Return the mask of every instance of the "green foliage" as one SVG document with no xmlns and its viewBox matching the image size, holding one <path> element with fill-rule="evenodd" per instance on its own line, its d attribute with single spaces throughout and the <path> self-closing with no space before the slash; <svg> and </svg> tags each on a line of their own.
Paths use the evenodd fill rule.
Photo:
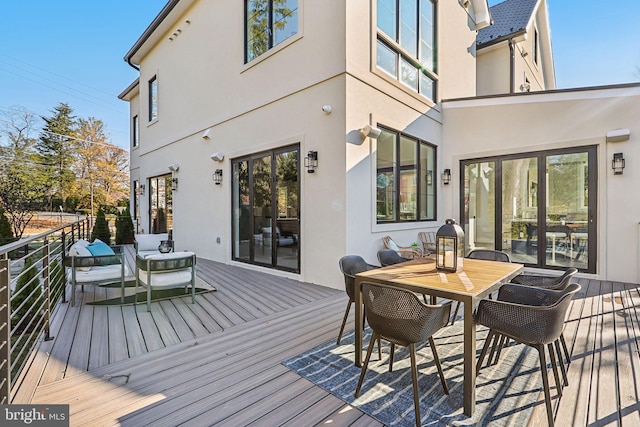
<svg viewBox="0 0 640 427">
<path fill-rule="evenodd" d="M 127 207 L 116 219 L 115 226 L 116 224 L 116 234 L 115 243 L 119 245 L 122 244 L 130 244 L 134 243 L 134 227 L 130 212 Z"/>
<path fill-rule="evenodd" d="M 109 229 L 108 222 L 106 219 L 104 212 L 101 207 L 98 211 L 94 225 L 91 235 L 91 240 L 99 239 L 110 246 L 111 240 L 111 233 Z"/>
<path fill-rule="evenodd" d="M 61 265 L 55 257 L 50 263 L 49 270 L 49 274 L 50 280 L 49 285 L 51 290 L 52 300 L 52 306 L 55 301 L 55 296 L 59 294 L 61 296 L 64 289 L 65 280 L 64 276 L 64 272 Z"/>
<path fill-rule="evenodd" d="M 13 294 L 11 304 L 13 313 L 12 320 L 12 325 L 18 325 L 21 319 L 26 315 L 30 318 L 35 317 L 40 311 L 40 306 L 42 303 L 42 291 L 38 277 L 38 271 L 34 264 L 31 256 L 26 258 L 25 263 Z M 21 330 L 26 328 L 30 320 L 27 319 L 17 328 Z M 30 311 L 33 306 L 37 307 Z M 24 306 L 19 306 L 25 302 Z"/>
<path fill-rule="evenodd" d="M 11 225 L 8 219 L 5 215 L 5 210 L 0 206 L 0 245 L 7 244 L 15 240 Z"/>
</svg>

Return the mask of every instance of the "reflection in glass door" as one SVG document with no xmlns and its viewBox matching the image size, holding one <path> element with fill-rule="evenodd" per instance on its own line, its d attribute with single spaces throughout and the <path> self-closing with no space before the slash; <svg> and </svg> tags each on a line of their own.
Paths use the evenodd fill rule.
<svg viewBox="0 0 640 427">
<path fill-rule="evenodd" d="M 537 264 L 538 244 L 537 240 L 538 220 L 538 160 L 536 156 L 502 161 L 502 186 L 502 222 L 501 226 L 502 232 L 502 242 L 501 249 L 510 255 L 512 262 L 531 264 Z"/>
<path fill-rule="evenodd" d="M 254 155 L 248 158 L 232 160 L 234 174 L 233 191 L 233 259 L 250 263 L 299 273 L 299 243 L 300 239 L 299 226 L 299 151 L 297 146 Z"/>
<path fill-rule="evenodd" d="M 464 180 L 463 227 L 465 234 L 465 246 L 468 252 L 475 249 L 495 249 L 495 162 L 468 163 L 464 167 Z"/>
<path fill-rule="evenodd" d="M 481 248 L 501 250 L 509 254 L 512 261 L 536 267 L 563 269 L 575 267 L 582 271 L 595 273 L 596 263 L 596 172 L 597 168 L 596 147 L 582 147 L 570 150 L 560 150 L 462 162 L 462 168 L 464 187 L 461 196 L 461 211 L 465 234 L 466 253 L 474 249 Z"/>
</svg>

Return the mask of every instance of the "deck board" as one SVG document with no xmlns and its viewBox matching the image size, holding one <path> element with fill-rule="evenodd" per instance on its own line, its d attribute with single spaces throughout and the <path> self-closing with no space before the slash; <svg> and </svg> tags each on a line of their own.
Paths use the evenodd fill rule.
<svg viewBox="0 0 640 427">
<path fill-rule="evenodd" d="M 280 361 L 335 337 L 343 317 L 347 297 L 345 292 L 249 269 L 198 259 L 198 277 L 217 288 L 216 292 L 197 295 L 195 305 L 188 296 L 154 303 L 150 314 L 144 306 L 86 306 L 87 301 L 118 297 L 120 289 L 87 286 L 84 293 L 76 289 L 76 308 L 64 304 L 56 309 L 52 325 L 55 340 L 43 343 L 33 362 L 33 375 L 27 375 L 17 396 L 21 403 L 70 403 L 72 425 L 212 425 L 320 425 L 381 426 L 378 422 L 285 368 Z M 640 295 L 639 286 L 580 278 L 583 288 L 571 304 L 564 333 L 573 359 L 569 371 L 569 384 L 560 400 L 553 389 L 556 425 L 580 426 L 609 425 L 640 426 L 640 361 L 638 357 L 640 326 Z M 546 425 L 546 412 L 542 392 L 528 425 Z M 128 248 L 127 259 L 133 272 L 132 251 Z"/>
</svg>

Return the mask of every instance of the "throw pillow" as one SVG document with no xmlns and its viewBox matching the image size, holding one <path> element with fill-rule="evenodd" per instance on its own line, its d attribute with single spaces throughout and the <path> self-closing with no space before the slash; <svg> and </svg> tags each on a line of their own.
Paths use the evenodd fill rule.
<svg viewBox="0 0 640 427">
<path fill-rule="evenodd" d="M 70 247 L 69 251 L 69 255 L 73 257 L 84 257 L 88 256 L 88 257 L 92 256 L 91 252 L 86 247 L 82 245 L 80 240 Z M 77 267 L 77 270 L 82 271 L 87 271 L 92 270 L 90 266 L 86 267 Z"/>
<path fill-rule="evenodd" d="M 389 240 L 387 243 L 390 249 L 397 251 L 399 250 L 399 248 L 397 244 L 392 240 Z"/>
<path fill-rule="evenodd" d="M 115 253 L 112 248 L 107 245 L 106 243 L 102 242 L 97 242 L 93 241 L 95 242 L 90 245 L 86 247 L 93 256 L 110 255 L 115 255 Z"/>
</svg>

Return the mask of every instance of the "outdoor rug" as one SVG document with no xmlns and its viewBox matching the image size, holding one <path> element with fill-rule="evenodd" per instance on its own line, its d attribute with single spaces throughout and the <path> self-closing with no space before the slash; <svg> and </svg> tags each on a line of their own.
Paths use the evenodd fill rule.
<svg viewBox="0 0 640 427">
<path fill-rule="evenodd" d="M 151 296 L 153 302 L 178 297 L 190 297 L 192 289 L 188 288 L 185 295 L 184 287 L 167 289 L 153 290 Z M 133 293 L 125 296 L 123 304 L 120 297 L 86 303 L 93 305 L 133 305 L 136 297 Z M 196 287 L 195 291 L 196 295 L 212 292 L 217 290 L 214 286 L 210 285 L 197 276 L 196 279 Z M 143 291 L 137 293 L 137 304 L 145 303 L 147 299 L 147 292 L 145 287 Z M 125 288 L 135 288 L 135 280 L 125 280 Z M 114 288 L 120 288 L 120 283 L 113 283 L 111 284 L 101 285 L 101 287 Z"/>
<path fill-rule="evenodd" d="M 537 351 L 526 346 L 513 343 L 504 349 L 497 365 L 483 368 L 477 379 L 475 415 L 470 418 L 463 414 L 463 322 L 460 321 L 439 331 L 434 338 L 450 393 L 444 394 L 428 343 L 421 344 L 417 352 L 419 392 L 421 399 L 421 421 L 423 426 L 526 426 L 539 394 L 543 391 Z M 303 377 L 386 425 L 393 426 L 415 426 L 415 417 L 409 355 L 407 349 L 396 346 L 393 372 L 388 372 L 390 344 L 382 341 L 382 361 L 378 360 L 377 344 L 374 348 L 359 398 L 353 397 L 361 370 L 354 365 L 354 333 L 352 329 L 342 340 L 338 347 L 335 339 L 281 363 Z M 487 333 L 486 328 L 480 328 L 477 335 L 479 355 Z M 365 332 L 364 349 L 369 343 L 370 331 L 368 327 Z M 553 380 L 549 379 L 553 397 L 555 393 Z"/>
</svg>

